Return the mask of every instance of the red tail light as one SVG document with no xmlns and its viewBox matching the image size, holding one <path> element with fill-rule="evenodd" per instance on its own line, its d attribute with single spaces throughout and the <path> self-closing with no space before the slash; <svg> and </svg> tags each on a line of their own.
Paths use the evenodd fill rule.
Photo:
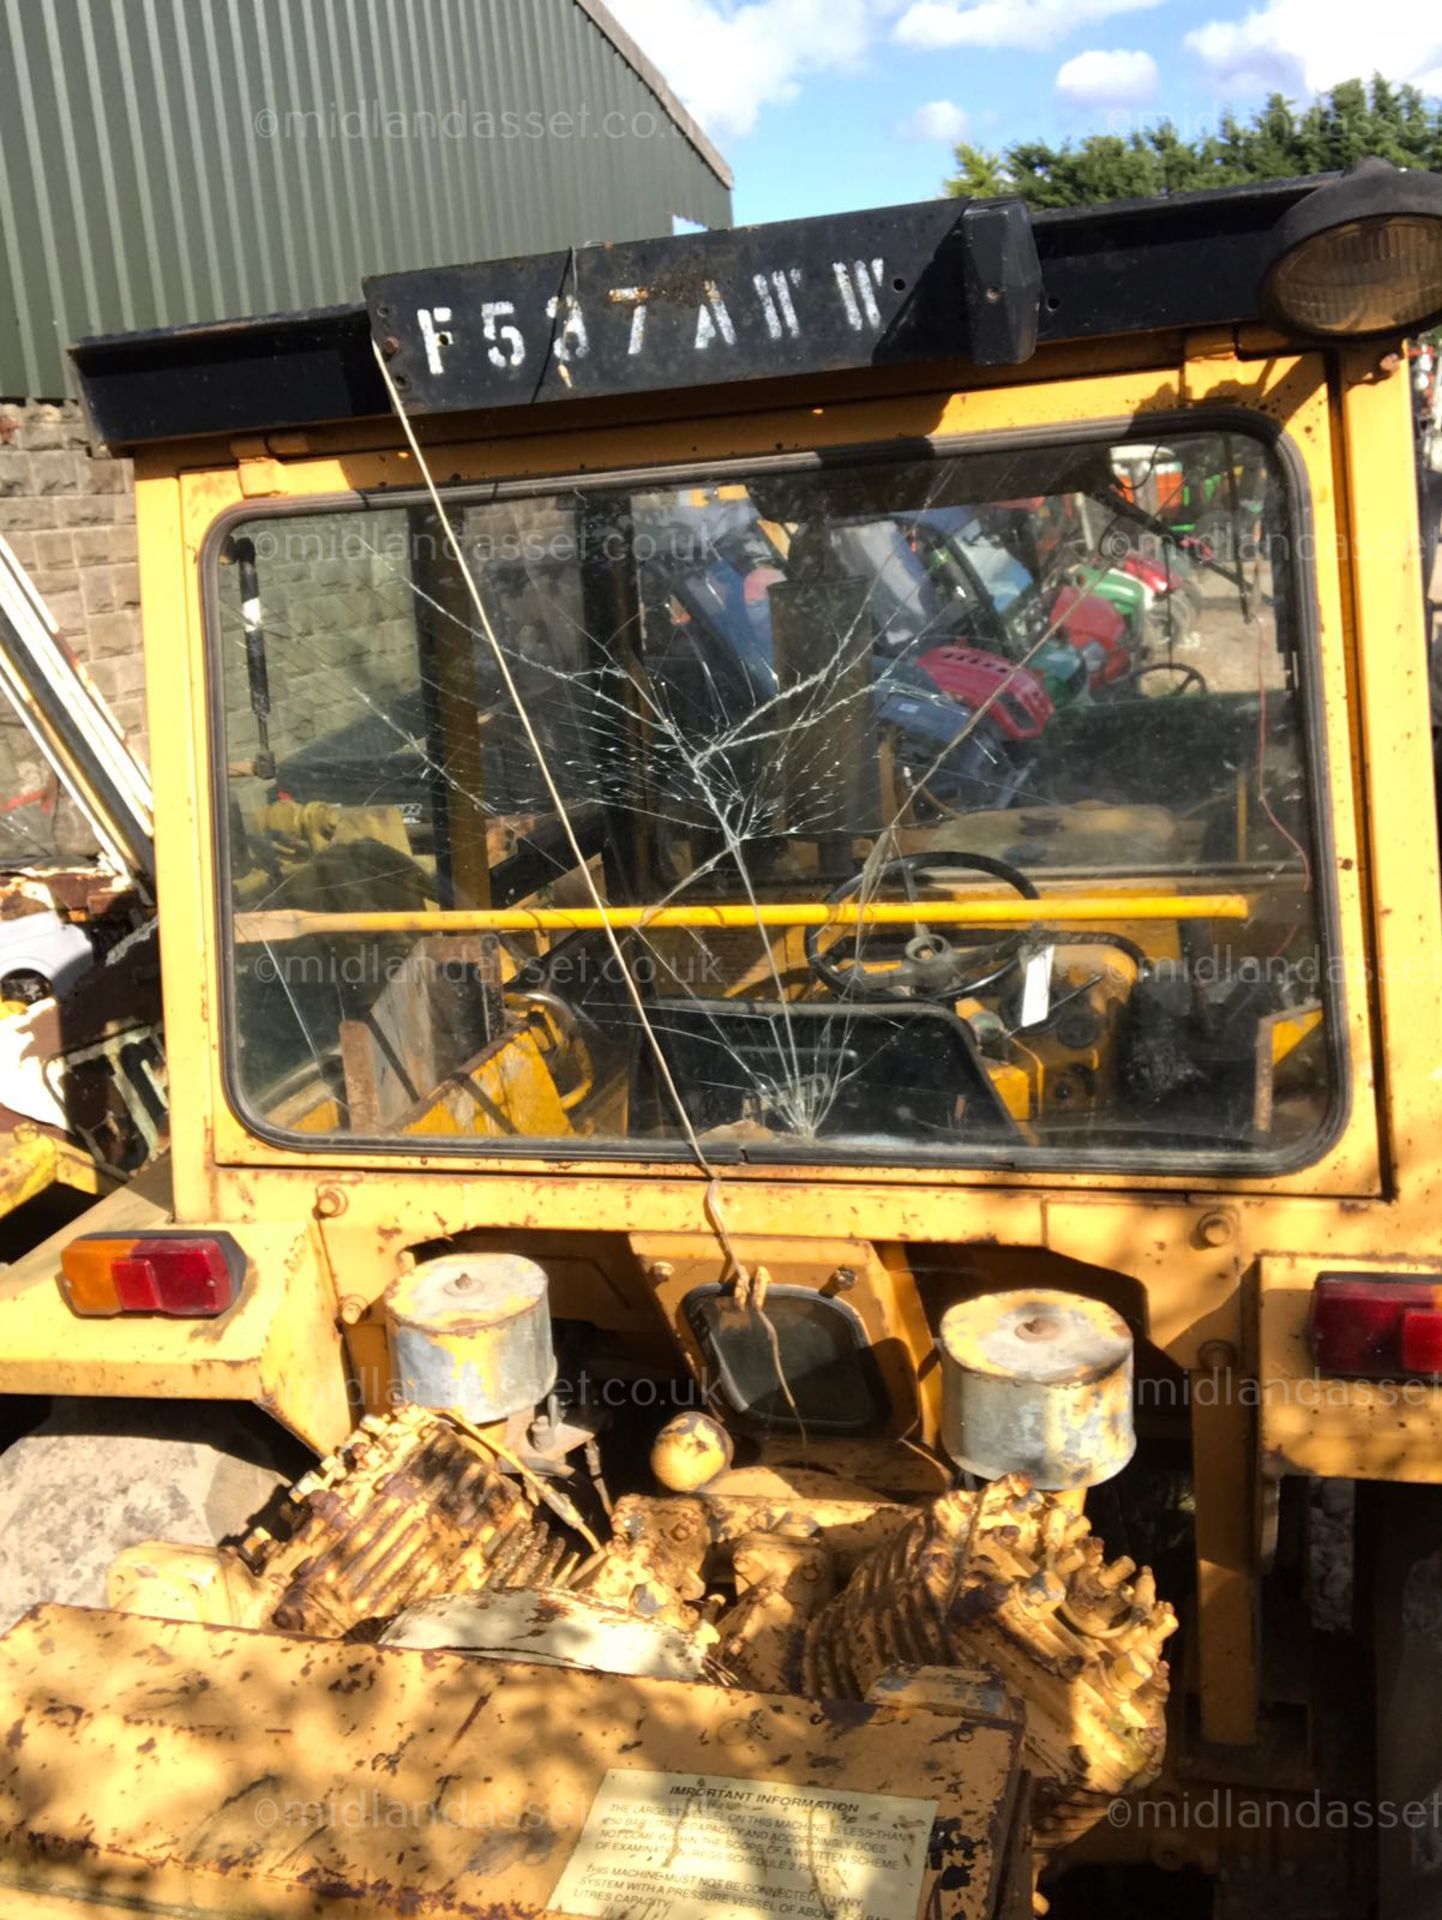
<svg viewBox="0 0 1442 1920">
<path fill-rule="evenodd" d="M 201 1236 L 176 1233 L 133 1238 L 86 1234 L 70 1242 L 61 1255 L 60 1290 L 74 1313 L 88 1316 L 143 1312 L 185 1317 L 212 1317 L 226 1311 L 235 1301 L 245 1270 L 245 1255 L 228 1233 Z"/>
<path fill-rule="evenodd" d="M 1318 1279 L 1313 1294 L 1310 1328 L 1313 1356 L 1320 1372 L 1362 1378 L 1442 1377 L 1442 1285 L 1423 1279 L 1394 1279 L 1347 1275 L 1325 1275 Z"/>
</svg>

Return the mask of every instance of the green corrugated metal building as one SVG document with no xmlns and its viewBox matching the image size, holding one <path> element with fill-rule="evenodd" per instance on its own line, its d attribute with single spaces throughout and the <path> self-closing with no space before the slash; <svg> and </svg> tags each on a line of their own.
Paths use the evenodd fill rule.
<svg viewBox="0 0 1442 1920">
<path fill-rule="evenodd" d="M 729 225 L 731 174 L 724 161 L 600 0 L 0 0 L 0 398 L 58 399 L 66 393 L 65 344 L 85 335 L 356 301 L 363 274 L 668 233 L 677 218 L 710 226 Z"/>
</svg>

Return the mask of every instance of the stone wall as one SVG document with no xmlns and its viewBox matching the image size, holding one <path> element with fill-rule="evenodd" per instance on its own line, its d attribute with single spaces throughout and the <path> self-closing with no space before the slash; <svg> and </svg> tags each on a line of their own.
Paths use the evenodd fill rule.
<svg viewBox="0 0 1442 1920">
<path fill-rule="evenodd" d="M 146 721 L 141 647 L 132 463 L 94 451 L 77 404 L 9 403 L 0 406 L 0 529 L 48 605 L 61 632 L 111 706 L 116 718 L 142 756 L 146 753 Z"/>
<path fill-rule="evenodd" d="M 272 750 L 279 761 L 321 735 L 334 733 L 369 714 L 383 714 L 398 695 L 418 685 L 416 629 L 405 516 L 399 509 L 361 515 L 324 513 L 258 517 L 233 528 L 233 537 L 251 539 L 255 549 L 272 709 L 270 735 Z M 218 594 L 228 762 L 251 760 L 258 742 L 250 705 L 238 566 L 228 562 L 219 567 Z M 402 735 L 388 736 L 382 724 L 375 746 L 399 745 Z"/>
<path fill-rule="evenodd" d="M 386 758 L 418 749 L 427 716 L 422 702 L 417 571 L 440 550 L 440 535 L 428 521 L 417 527 L 408 508 L 259 515 L 232 528 L 232 538 L 254 544 L 271 702 L 270 742 L 283 774 L 287 755 L 364 723 L 337 751 L 353 770 L 342 798 L 363 801 L 368 769 L 382 792 L 397 778 Z M 545 501 L 468 507 L 460 515 L 460 535 L 488 588 L 490 611 L 531 702 L 532 717 L 561 769 L 577 759 L 571 683 L 583 660 L 580 588 L 572 514 L 563 506 Z M 475 655 L 477 700 L 500 710 L 485 732 L 485 807 L 505 810 L 520 792 L 530 806 L 539 796 L 530 753 L 513 718 L 468 602 L 462 595 L 457 608 L 435 615 L 439 632 Z M 219 630 L 226 720 L 225 758 L 234 770 L 254 759 L 257 732 L 250 708 L 239 567 L 226 562 L 218 573 Z"/>
<path fill-rule="evenodd" d="M 272 700 L 271 745 L 278 760 L 369 717 L 364 749 L 381 758 L 405 746 L 408 730 L 421 728 L 412 516 L 402 507 L 365 512 L 261 516 L 234 530 L 254 540 Z M 94 450 L 76 404 L 0 404 L 0 528 L 82 664 L 142 758 L 147 746 L 132 464 Z M 579 669 L 584 651 L 573 511 L 565 499 L 467 507 L 461 536 L 488 582 L 493 613 L 524 677 L 543 733 L 560 728 L 549 749 L 563 767 L 576 757 L 568 678 Z M 49 838 L 60 825 L 49 796 L 37 805 L 34 794 L 53 787 L 47 771 L 0 699 L 0 851 Z M 257 751 L 256 725 L 250 710 L 238 566 L 221 564 L 217 582 L 226 733 L 223 750 L 235 780 Z M 487 753 L 508 763 L 492 770 L 491 802 L 536 785 L 515 725 L 507 719 L 488 733 Z M 499 698 L 486 649 L 476 637 L 480 698 Z M 254 805 L 261 790 L 242 781 L 236 796 Z"/>
</svg>

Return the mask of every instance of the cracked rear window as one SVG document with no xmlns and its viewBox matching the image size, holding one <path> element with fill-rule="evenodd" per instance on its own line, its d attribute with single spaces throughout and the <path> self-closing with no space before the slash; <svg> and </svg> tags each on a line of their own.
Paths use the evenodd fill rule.
<svg viewBox="0 0 1442 1920">
<path fill-rule="evenodd" d="M 446 495 L 464 567 L 430 503 L 367 503 L 233 520 L 215 546 L 232 1093 L 248 1118 L 270 1134 L 400 1144 L 675 1156 L 700 1141 L 707 1159 L 1143 1163 L 1296 1160 L 1320 1142 L 1337 1100 L 1303 707 L 1305 662 L 1293 600 L 1285 472 L 1265 443 L 1234 431 L 1188 432 L 1158 443 L 950 452 L 553 486 L 545 495 Z"/>
</svg>

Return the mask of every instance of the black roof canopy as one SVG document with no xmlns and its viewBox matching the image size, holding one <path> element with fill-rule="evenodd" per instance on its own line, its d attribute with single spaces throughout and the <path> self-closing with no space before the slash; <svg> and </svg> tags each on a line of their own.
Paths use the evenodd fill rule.
<svg viewBox="0 0 1442 1920">
<path fill-rule="evenodd" d="M 389 275 L 366 283 L 366 304 L 83 341 L 71 349 L 97 434 L 115 448 L 208 433 L 251 433 L 375 417 L 390 410 L 370 341 L 379 343 L 409 411 L 424 414 L 644 393 L 960 358 L 982 366 L 1022 363 L 1041 345 L 1155 330 L 1233 325 L 1260 319 L 1259 287 L 1277 249 L 1276 228 L 1287 212 L 1334 175 L 1075 210 L 1030 213 L 1019 200 L 943 201 Z"/>
</svg>

